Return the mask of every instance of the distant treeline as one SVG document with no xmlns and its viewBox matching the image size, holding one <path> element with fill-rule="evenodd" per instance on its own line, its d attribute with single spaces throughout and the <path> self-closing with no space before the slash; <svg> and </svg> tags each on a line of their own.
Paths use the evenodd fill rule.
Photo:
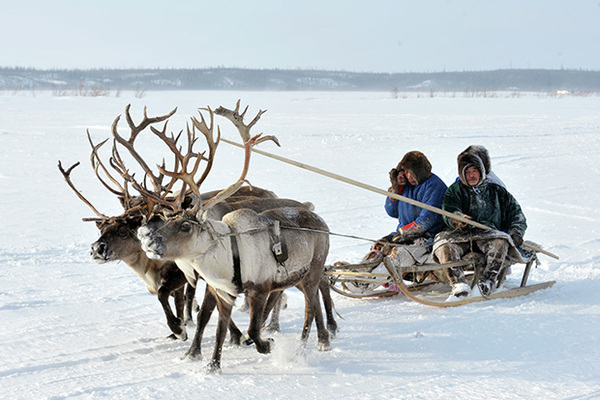
<svg viewBox="0 0 600 400">
<path fill-rule="evenodd" d="M 58 91 L 89 90 L 103 91 L 110 90 L 134 90 L 138 91 L 155 90 L 319 90 L 344 91 L 538 91 L 600 92 L 600 71 L 574 70 L 514 69 L 482 71 L 419 73 L 368 73 L 337 71 L 221 68 L 197 69 L 135 69 L 45 70 L 22 68 L 0 68 L 0 90 L 54 90 Z"/>
</svg>

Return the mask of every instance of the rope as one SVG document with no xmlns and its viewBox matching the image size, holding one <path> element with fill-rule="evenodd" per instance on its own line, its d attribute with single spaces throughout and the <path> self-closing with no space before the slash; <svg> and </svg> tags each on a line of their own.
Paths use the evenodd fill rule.
<svg viewBox="0 0 600 400">
<path fill-rule="evenodd" d="M 393 193 L 372 186 L 343 176 L 315 167 L 286 158 L 251 147 L 251 151 L 316 173 L 377 193 L 381 194 L 433 212 L 484 230 L 492 229 L 491 228 L 478 222 L 472 220 L 436 207 Z M 525 242 L 523 245 L 530 248 L 535 251 L 552 257 L 558 260 L 559 257 L 537 246 L 533 246 Z M 221 141 L 240 148 L 245 148 L 245 146 L 221 137 Z"/>
<path fill-rule="evenodd" d="M 359 236 L 337 233 L 324 230 L 315 229 L 299 227 L 287 226 L 281 225 L 280 228 L 284 229 L 315 232 L 320 233 L 327 234 L 331 236 L 335 236 L 348 238 L 367 241 L 374 243 L 383 244 L 393 246 L 405 246 L 405 245 L 389 242 L 382 242 L 382 241 Z M 232 232 L 225 234 L 220 234 L 218 235 L 224 237 L 233 236 L 238 236 L 244 234 L 252 234 L 268 230 L 268 228 L 259 228 L 240 232 Z"/>
<path fill-rule="evenodd" d="M 353 235 L 343 234 L 322 230 L 307 228 L 287 226 L 280 226 L 283 228 L 293 230 L 309 231 L 319 233 L 327 234 L 331 236 L 335 236 L 348 238 L 367 241 L 374 243 L 380 244 L 384 244 L 390 246 L 406 246 L 405 244 L 401 244 L 390 242 L 382 242 L 382 241 Z"/>
</svg>

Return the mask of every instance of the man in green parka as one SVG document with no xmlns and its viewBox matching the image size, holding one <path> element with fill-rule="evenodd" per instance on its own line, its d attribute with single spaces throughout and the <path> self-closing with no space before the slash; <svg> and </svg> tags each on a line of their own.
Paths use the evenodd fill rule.
<svg viewBox="0 0 600 400">
<path fill-rule="evenodd" d="M 477 152 L 464 151 L 457 158 L 459 179 L 449 187 L 445 194 L 442 206 L 443 210 L 461 215 L 492 228 L 488 230 L 479 229 L 445 216 L 443 218 L 447 228 L 436 236 L 433 248 L 434 256 L 441 264 L 460 260 L 463 255 L 470 251 L 482 252 L 485 259 L 485 266 L 478 285 L 480 291 L 483 296 L 491 294 L 497 283 L 498 276 L 502 269 L 515 262 L 524 262 L 517 248 L 523 244 L 523 236 L 527 226 L 525 217 L 516 199 L 503 187 L 487 179 L 483 160 Z M 464 297 L 470 293 L 470 287 L 466 282 L 462 268 L 450 268 L 448 272 L 454 297 Z"/>
</svg>

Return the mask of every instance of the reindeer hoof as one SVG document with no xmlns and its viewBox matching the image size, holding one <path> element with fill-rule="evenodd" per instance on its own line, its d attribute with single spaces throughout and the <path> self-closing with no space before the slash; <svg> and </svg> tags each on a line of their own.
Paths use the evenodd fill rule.
<svg viewBox="0 0 600 400">
<path fill-rule="evenodd" d="M 220 362 L 212 361 L 208 363 L 204 369 L 207 374 L 220 374 L 221 372 Z"/>
<path fill-rule="evenodd" d="M 183 355 L 182 359 L 199 360 L 203 359 L 202 358 L 201 350 L 194 347 L 192 347 Z"/>
<path fill-rule="evenodd" d="M 175 339 L 179 339 L 183 341 L 185 341 L 189 338 L 188 337 L 185 325 L 182 323 L 179 327 L 179 329 L 180 333 L 176 333 L 175 330 L 171 336 L 174 336 Z"/>
<path fill-rule="evenodd" d="M 261 340 L 260 342 L 256 342 L 256 347 L 258 352 L 262 354 L 265 354 L 270 353 L 271 349 L 271 344 L 275 341 L 271 338 L 269 338 L 265 340 Z"/>
<path fill-rule="evenodd" d="M 318 345 L 318 350 L 321 351 L 330 351 L 331 349 L 331 344 L 329 343 L 320 342 Z"/>
<path fill-rule="evenodd" d="M 168 337 L 174 339 L 179 339 L 183 341 L 186 341 L 188 337 L 186 329 L 186 325 L 184 321 L 178 318 L 174 321 L 169 321 L 168 325 L 173 333 L 173 334 Z"/>
<path fill-rule="evenodd" d="M 281 332 L 281 329 L 279 324 L 269 324 L 268 326 L 264 328 L 264 331 L 271 333 L 277 333 Z"/>
</svg>

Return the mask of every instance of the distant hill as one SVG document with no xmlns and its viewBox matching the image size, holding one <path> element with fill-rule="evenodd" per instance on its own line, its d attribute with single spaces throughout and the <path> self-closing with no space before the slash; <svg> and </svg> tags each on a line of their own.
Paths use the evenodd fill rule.
<svg viewBox="0 0 600 400">
<path fill-rule="evenodd" d="M 364 73 L 337 71 L 217 68 L 203 69 L 146 69 L 118 70 L 108 69 L 86 70 L 44 70 L 21 68 L 0 68 L 0 90 L 54 90 L 58 91 L 77 90 L 95 90 L 100 92 L 112 90 L 299 90 L 358 91 L 556 91 L 560 90 L 575 91 L 600 91 L 600 71 L 516 69 L 466 72 L 406 73 Z"/>
</svg>

